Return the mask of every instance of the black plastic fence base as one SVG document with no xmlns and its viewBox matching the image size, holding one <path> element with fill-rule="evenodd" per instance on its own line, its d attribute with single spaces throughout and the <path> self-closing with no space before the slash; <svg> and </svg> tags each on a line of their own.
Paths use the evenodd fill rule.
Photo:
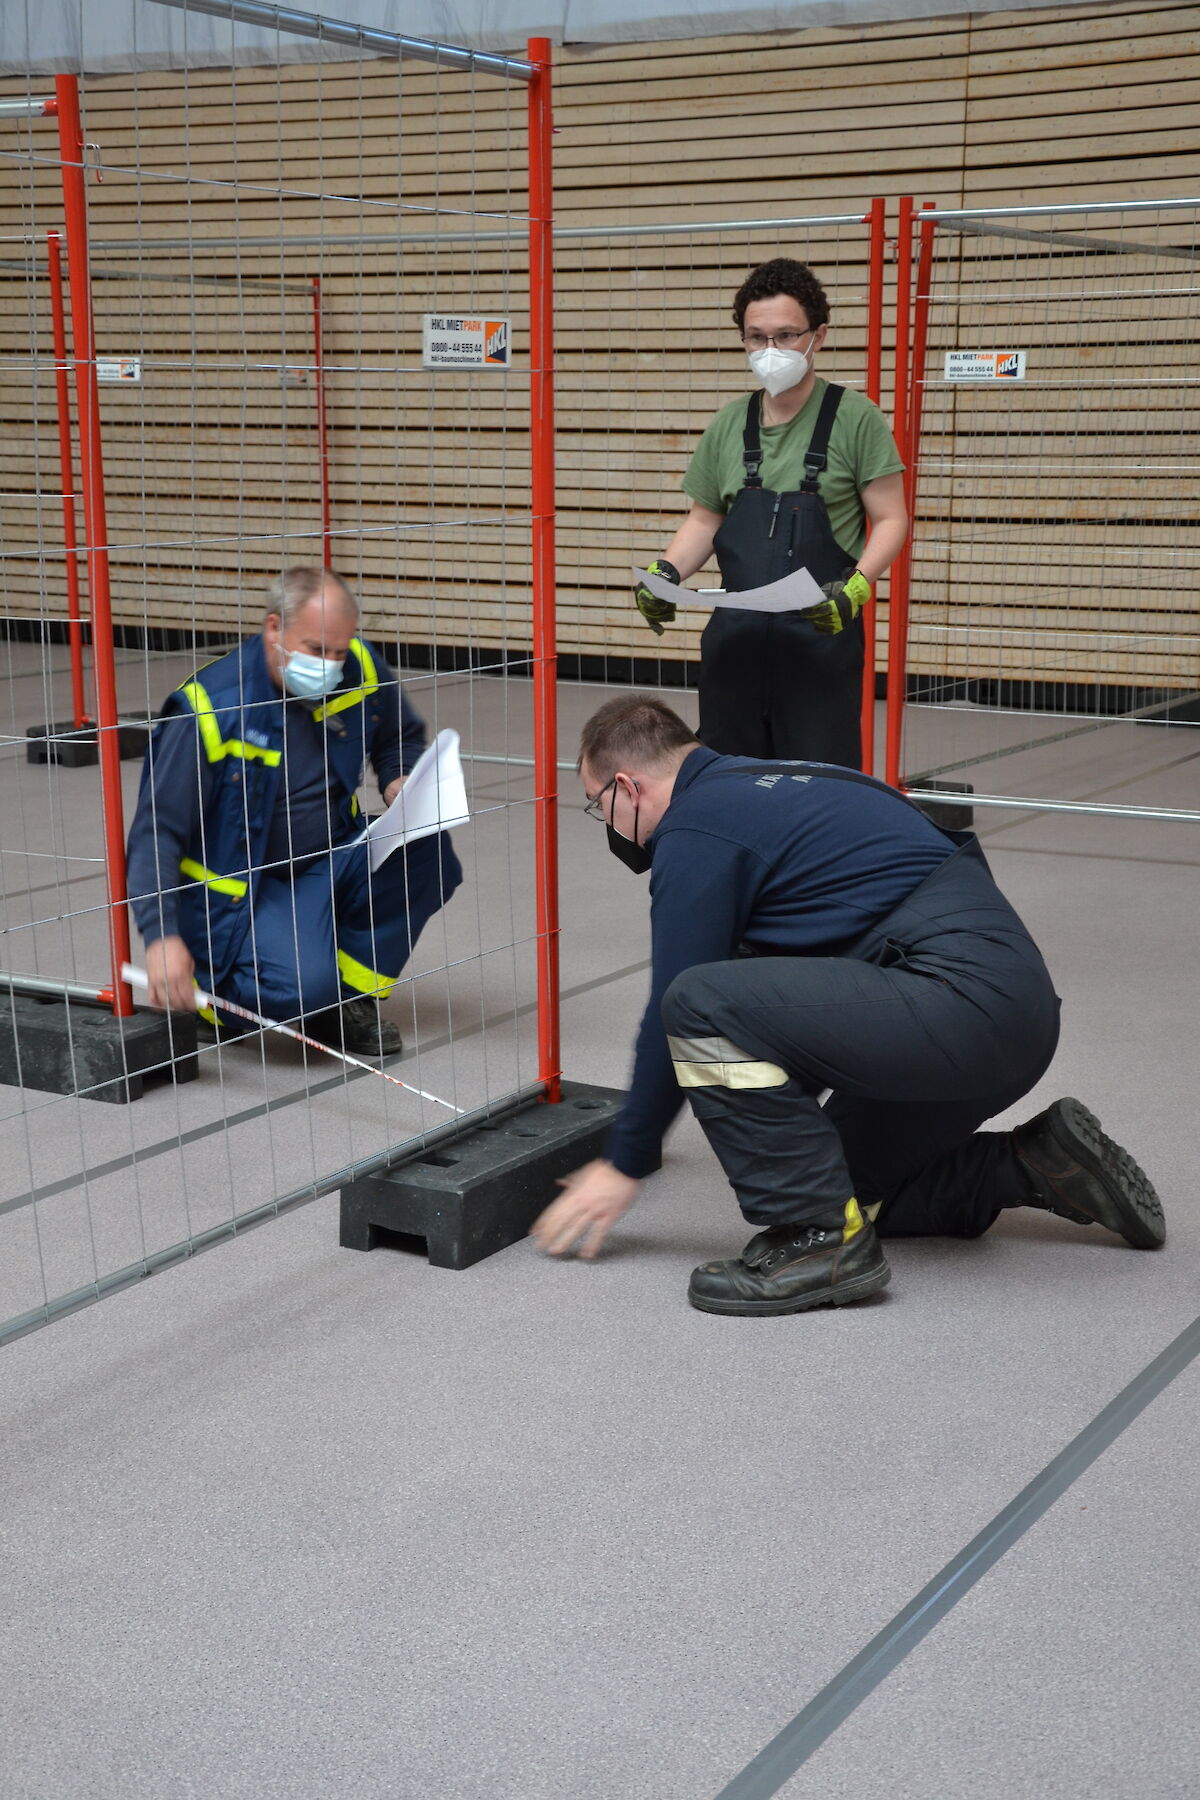
<svg viewBox="0 0 1200 1800">
<path fill-rule="evenodd" d="M 104 1008 L 87 1002 L 25 995 L 0 989 L 0 1083 L 121 1105 L 142 1097 L 146 1083 L 157 1078 L 182 1083 L 197 1078 L 196 1014 L 139 1011 L 120 1019 Z"/>
<path fill-rule="evenodd" d="M 427 1150 L 415 1152 L 383 1172 L 360 1177 L 340 1190 L 340 1244 L 364 1252 L 391 1242 L 422 1240 L 430 1263 L 443 1268 L 464 1269 L 526 1236 L 535 1218 L 559 1193 L 558 1179 L 603 1153 L 608 1132 L 626 1096 L 621 1091 L 564 1081 L 560 1104 L 535 1102 L 503 1118 L 478 1125 Z"/>
<path fill-rule="evenodd" d="M 970 831 L 974 829 L 974 807 L 968 802 L 951 796 L 971 796 L 975 791 L 971 784 L 912 777 L 910 782 L 911 786 L 947 794 L 946 802 L 915 797 L 914 802 L 938 828 L 950 831 Z"/>
<path fill-rule="evenodd" d="M 27 761 L 32 764 L 56 763 L 69 767 L 91 766 L 99 761 L 98 729 L 94 723 L 78 727 L 70 722 L 63 722 L 27 728 Z M 144 755 L 149 736 L 149 725 L 124 723 L 117 727 L 120 760 L 140 759 Z"/>
</svg>

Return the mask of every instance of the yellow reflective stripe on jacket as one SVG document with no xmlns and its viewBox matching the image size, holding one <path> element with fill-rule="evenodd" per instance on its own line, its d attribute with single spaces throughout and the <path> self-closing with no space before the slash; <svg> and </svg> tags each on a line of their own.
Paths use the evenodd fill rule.
<svg viewBox="0 0 1200 1800">
<path fill-rule="evenodd" d="M 345 985 L 365 994 L 386 998 L 392 991 L 399 976 L 388 977 L 375 972 L 339 949 L 336 960 L 339 974 Z"/>
<path fill-rule="evenodd" d="M 217 762 L 228 756 L 248 760 L 258 759 L 268 766 L 278 766 L 281 760 L 281 750 L 267 748 L 237 738 L 222 739 L 214 708 L 207 692 L 196 678 L 181 687 L 180 691 L 188 700 L 194 711 L 207 758 L 211 762 Z"/>
<path fill-rule="evenodd" d="M 260 759 L 266 766 L 275 767 L 281 763 L 281 750 L 257 745 L 243 740 L 225 739 L 222 753 L 227 756 L 239 757 L 245 760 Z"/>
<path fill-rule="evenodd" d="M 206 885 L 215 891 L 236 899 L 243 899 L 249 890 L 247 881 L 232 877 L 221 876 L 193 859 L 185 857 L 180 862 L 180 874 Z"/>
<path fill-rule="evenodd" d="M 326 704 L 314 710 L 313 717 L 318 723 L 331 714 L 362 703 L 369 694 L 378 688 L 379 682 L 373 659 L 363 643 L 356 638 L 351 640 L 350 650 L 359 663 L 361 674 L 361 686 L 334 694 Z"/>
<path fill-rule="evenodd" d="M 194 679 L 179 689 L 192 707 L 197 719 L 198 727 L 207 758 L 211 763 L 220 760 L 225 753 L 220 730 L 210 698 L 200 682 Z"/>
</svg>

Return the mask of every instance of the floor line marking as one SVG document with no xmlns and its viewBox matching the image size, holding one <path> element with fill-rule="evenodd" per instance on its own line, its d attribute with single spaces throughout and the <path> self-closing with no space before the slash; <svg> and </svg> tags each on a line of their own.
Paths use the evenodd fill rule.
<svg viewBox="0 0 1200 1800">
<path fill-rule="evenodd" d="M 1123 1389 L 1116 1397 L 805 1706 L 717 1796 L 715 1800 L 769 1800 L 972 1588 L 1183 1370 L 1200 1354 L 1200 1321 L 1198 1317 Z"/>
</svg>

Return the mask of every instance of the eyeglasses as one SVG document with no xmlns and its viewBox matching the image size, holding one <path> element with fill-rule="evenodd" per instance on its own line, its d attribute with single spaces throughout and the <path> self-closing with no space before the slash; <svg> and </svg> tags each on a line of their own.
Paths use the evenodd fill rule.
<svg viewBox="0 0 1200 1800">
<path fill-rule="evenodd" d="M 773 334 L 768 334 L 755 330 L 742 332 L 742 342 L 749 351 L 759 351 L 771 344 L 782 350 L 790 350 L 796 348 L 804 337 L 815 334 L 817 328 L 785 329 Z"/>
<path fill-rule="evenodd" d="M 589 801 L 584 805 L 584 814 L 601 822 L 605 822 L 601 803 L 604 796 L 610 789 L 614 788 L 617 778 L 616 775 Z"/>
</svg>

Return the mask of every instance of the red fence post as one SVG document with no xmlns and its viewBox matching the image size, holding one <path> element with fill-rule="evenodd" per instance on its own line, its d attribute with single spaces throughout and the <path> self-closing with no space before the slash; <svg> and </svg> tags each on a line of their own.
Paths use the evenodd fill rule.
<svg viewBox="0 0 1200 1800">
<path fill-rule="evenodd" d="M 881 397 L 885 204 L 881 196 L 872 201 L 864 222 L 869 226 L 868 301 L 866 355 L 866 396 L 878 405 Z M 865 773 L 874 773 L 876 659 L 876 629 L 875 608 L 872 604 L 863 611 L 864 639 L 864 657 L 862 707 L 862 768 Z"/>
<path fill-rule="evenodd" d="M 908 426 L 908 387 L 913 209 L 912 197 L 904 196 L 899 201 L 895 360 L 894 371 L 894 436 L 906 465 L 905 485 L 907 501 L 911 491 L 911 465 Z M 900 754 L 906 672 L 908 557 L 903 552 L 893 565 L 890 581 L 887 693 L 887 733 L 885 778 L 890 785 L 900 786 Z"/>
<path fill-rule="evenodd" d="M 71 420 L 60 234 L 52 230 L 48 235 L 48 259 L 56 375 L 56 387 L 62 494 L 63 528 L 74 727 L 79 730 L 89 723 L 85 705 L 83 666 L 83 637 L 80 601 L 74 497 L 74 472 L 71 439 Z"/>
<path fill-rule="evenodd" d="M 537 938 L 538 942 L 537 995 L 539 1077 L 551 1102 L 561 1098 L 561 1053 L 559 999 L 559 909 L 557 827 L 557 745 L 553 339 L 553 195 L 551 153 L 552 113 L 549 39 L 529 39 L 527 57 L 539 70 L 529 83 L 528 120 L 531 416 L 532 602 Z"/>
<path fill-rule="evenodd" d="M 121 977 L 122 964 L 130 960 L 121 770 L 99 406 L 88 252 L 86 177 L 77 78 L 58 75 L 56 89 L 80 439 L 80 454 L 95 674 L 114 1015 L 125 1018 L 134 1012 L 131 990 Z"/>
</svg>

